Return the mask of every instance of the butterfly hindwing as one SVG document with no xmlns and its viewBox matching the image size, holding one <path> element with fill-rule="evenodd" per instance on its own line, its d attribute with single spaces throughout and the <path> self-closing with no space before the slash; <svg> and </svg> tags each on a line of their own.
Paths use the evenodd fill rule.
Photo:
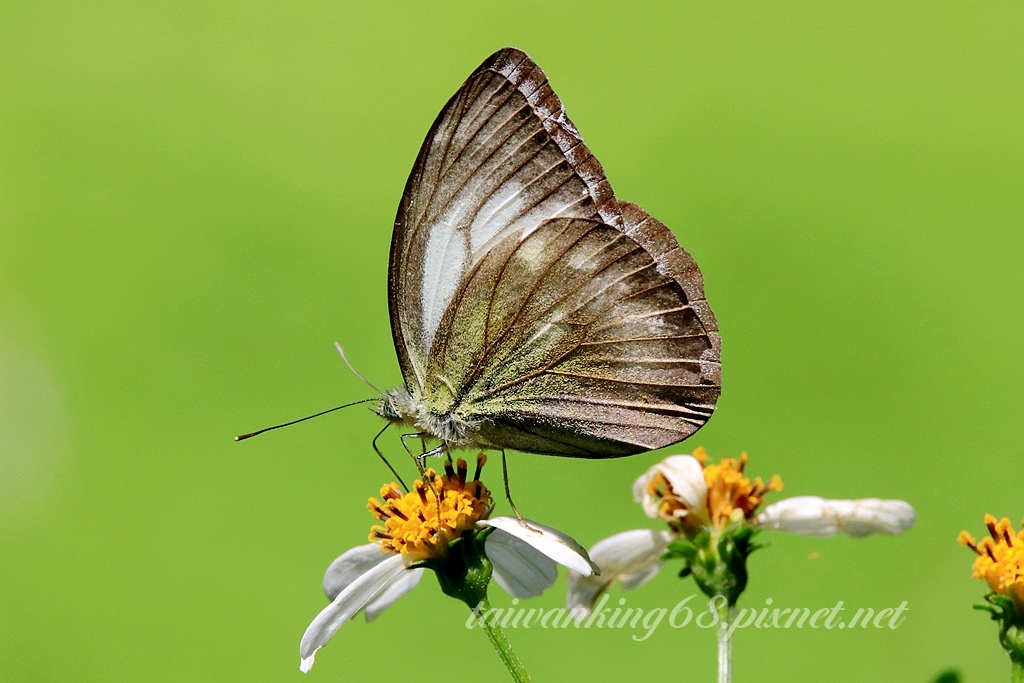
<svg viewBox="0 0 1024 683">
<path fill-rule="evenodd" d="M 550 219 L 524 238 L 511 234 L 479 263 L 446 313 L 428 361 L 426 395 L 432 411 L 460 410 L 470 421 L 479 422 L 481 438 L 490 446 L 594 458 L 627 454 L 668 445 L 686 437 L 708 420 L 718 395 L 719 373 L 717 335 L 710 335 L 676 279 L 658 272 L 654 257 L 620 229 L 589 219 Z"/>
</svg>

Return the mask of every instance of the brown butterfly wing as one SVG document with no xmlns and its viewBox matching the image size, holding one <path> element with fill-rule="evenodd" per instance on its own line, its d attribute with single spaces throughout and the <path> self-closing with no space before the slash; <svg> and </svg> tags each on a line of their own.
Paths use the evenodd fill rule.
<svg viewBox="0 0 1024 683">
<path fill-rule="evenodd" d="M 699 269 L 667 228 L 634 205 L 616 201 L 597 160 L 590 154 L 540 69 L 523 52 L 508 47 L 486 60 L 442 110 L 424 143 L 403 196 L 393 237 L 389 284 L 392 327 L 407 387 L 435 414 L 458 414 L 472 424 L 481 445 L 591 458 L 623 455 L 674 443 L 688 436 L 709 418 L 720 390 L 719 345 L 714 318 L 706 303 Z"/>
<path fill-rule="evenodd" d="M 426 358 L 445 309 L 474 264 L 494 245 L 514 230 L 530 231 L 544 220 L 557 216 L 617 219 L 617 206 L 600 164 L 587 149 L 540 68 L 523 51 L 507 47 L 493 54 L 472 74 L 441 111 L 427 135 L 407 183 L 395 222 L 389 268 L 389 303 L 393 336 L 406 383 L 414 393 L 424 385 Z"/>
<path fill-rule="evenodd" d="M 550 219 L 525 237 L 509 235 L 480 261 L 446 313 L 429 359 L 427 392 L 437 412 L 455 412 L 476 426 L 481 445 L 579 457 L 611 457 L 662 447 L 686 438 L 706 422 L 714 409 L 720 386 L 719 337 L 706 329 L 707 302 L 690 295 L 642 244 L 621 230 L 594 219 Z M 648 216 L 646 230 L 668 230 Z M 693 263 L 677 248 L 673 261 Z"/>
</svg>

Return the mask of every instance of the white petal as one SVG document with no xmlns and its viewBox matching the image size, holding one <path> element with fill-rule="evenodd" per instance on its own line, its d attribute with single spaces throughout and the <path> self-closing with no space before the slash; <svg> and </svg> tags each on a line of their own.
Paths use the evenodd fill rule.
<svg viewBox="0 0 1024 683">
<path fill-rule="evenodd" d="M 340 627 L 384 590 L 394 578 L 406 570 L 403 558 L 398 555 L 392 555 L 373 567 L 353 581 L 337 595 L 333 602 L 318 614 L 303 635 L 300 644 L 301 670 L 306 673 L 313 666 L 316 651 L 324 645 Z"/>
<path fill-rule="evenodd" d="M 600 572 L 599 568 L 592 563 L 585 549 L 570 537 L 554 529 L 526 519 L 529 528 L 514 517 L 500 516 L 491 519 L 478 521 L 476 525 L 494 527 L 524 541 L 538 551 L 556 562 L 585 575 Z"/>
<path fill-rule="evenodd" d="M 653 578 L 661 568 L 662 562 L 661 558 L 674 535 L 666 531 L 644 530 L 631 530 L 614 535 L 596 543 L 590 551 L 591 559 L 601 567 L 601 576 L 583 576 L 573 571 L 569 571 L 569 589 L 567 597 L 567 609 L 577 611 L 577 619 L 588 616 L 598 597 L 616 581 L 620 582 L 624 590 L 636 588 Z"/>
<path fill-rule="evenodd" d="M 379 544 L 371 543 L 366 545 L 352 548 L 332 562 L 325 574 L 323 584 L 327 597 L 332 600 L 357 578 L 394 554 L 382 552 Z M 411 591 L 418 583 L 422 575 L 422 569 L 414 569 L 393 578 L 383 589 L 378 596 L 365 606 L 366 621 L 371 621 L 403 595 Z"/>
<path fill-rule="evenodd" d="M 897 534 L 912 527 L 915 521 L 916 513 L 910 504 L 901 500 L 862 499 L 852 500 L 829 500 L 813 496 L 801 496 L 783 500 L 769 506 L 755 518 L 756 524 L 765 528 L 782 530 L 804 535 L 822 537 L 832 536 L 840 532 L 859 537 L 875 532 Z"/>
<path fill-rule="evenodd" d="M 486 538 L 485 551 L 493 566 L 492 578 L 507 592 L 514 596 L 521 598 L 535 597 L 551 586 L 557 578 L 557 565 L 553 560 L 524 541 L 500 529 L 496 529 Z"/>
<path fill-rule="evenodd" d="M 360 576 L 393 555 L 382 551 L 380 544 L 371 543 L 350 549 L 333 561 L 324 575 L 323 586 L 328 599 L 333 600 L 343 590 Z"/>
<path fill-rule="evenodd" d="M 365 617 L 368 622 L 372 621 L 402 596 L 412 591 L 418 584 L 426 570 L 422 568 L 415 568 L 400 574 L 391 580 L 381 593 L 365 606 Z"/>
<path fill-rule="evenodd" d="M 660 518 L 658 503 L 646 491 L 647 486 L 656 473 L 660 472 L 670 484 L 675 495 L 695 515 L 705 515 L 706 506 L 707 486 L 702 467 L 697 459 L 689 455 L 678 455 L 667 457 L 650 468 L 634 482 L 633 489 L 634 500 L 641 503 L 645 512 L 648 516 L 656 519 Z"/>
</svg>

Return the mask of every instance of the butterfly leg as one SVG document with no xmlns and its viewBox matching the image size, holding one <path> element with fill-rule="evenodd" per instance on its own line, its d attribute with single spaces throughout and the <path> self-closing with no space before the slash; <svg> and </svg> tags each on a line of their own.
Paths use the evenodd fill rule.
<svg viewBox="0 0 1024 683">
<path fill-rule="evenodd" d="M 421 447 L 421 453 L 413 456 L 421 472 L 424 470 L 426 457 L 446 455 L 448 465 L 452 463 L 451 453 L 446 444 L 442 444 L 435 448 L 428 451 L 426 444 L 425 434 L 421 433 L 419 436 Z"/>
<path fill-rule="evenodd" d="M 410 439 L 418 439 L 423 437 L 422 433 L 416 432 L 412 433 L 405 433 L 400 436 L 403 445 L 412 458 L 413 457 L 417 456 L 409 446 L 407 442 Z"/>
<path fill-rule="evenodd" d="M 402 434 L 400 438 L 403 446 L 413 460 L 419 474 L 421 480 L 426 484 L 428 488 L 435 496 L 435 500 L 439 500 L 437 493 L 434 489 L 432 480 L 426 476 L 426 470 L 424 466 L 422 455 L 417 455 L 408 445 L 407 440 L 411 438 L 422 438 L 421 433 L 410 433 L 408 434 Z"/>
<path fill-rule="evenodd" d="M 511 496 L 509 485 L 506 454 L 503 448 L 501 451 L 503 476 L 506 498 L 520 523 L 529 530 L 540 532 L 529 525 L 529 523 L 523 518 L 513 500 Z"/>
<path fill-rule="evenodd" d="M 442 443 L 441 445 L 431 450 L 417 454 L 410 448 L 407 442 L 408 439 L 417 439 L 424 440 L 425 434 L 421 433 L 410 433 L 401 435 L 402 444 L 413 459 L 421 478 L 435 496 L 435 500 L 440 500 L 438 493 L 434 488 L 432 480 L 426 476 L 426 470 L 424 462 L 427 457 L 440 455 L 448 451 L 447 445 Z M 440 515 L 440 508 L 437 513 Z"/>
<path fill-rule="evenodd" d="M 425 474 L 424 459 L 424 454 L 422 450 L 418 453 L 413 450 L 409 445 L 408 441 L 411 439 L 418 439 L 423 440 L 424 436 L 422 433 L 403 433 L 400 438 L 403 446 L 415 463 L 418 471 L 422 478 Z"/>
<path fill-rule="evenodd" d="M 406 492 L 409 492 L 409 489 L 395 469 L 377 445 L 377 441 L 391 425 L 389 421 L 384 427 L 374 438 L 371 443 L 372 448 L 393 474 Z"/>
<path fill-rule="evenodd" d="M 451 458 L 449 453 L 447 444 L 442 443 L 441 445 L 433 449 L 414 456 L 419 466 L 422 470 L 424 466 L 423 464 L 426 458 L 434 456 L 448 455 L 449 463 Z"/>
<path fill-rule="evenodd" d="M 400 437 L 405 448 L 411 457 L 415 460 L 418 470 L 422 476 L 425 472 L 424 463 L 427 457 L 438 456 L 448 453 L 448 445 L 443 443 L 439 446 L 428 451 L 425 445 L 426 433 L 406 433 Z M 413 452 L 407 442 L 410 439 L 419 439 L 421 443 L 422 449 L 418 454 Z"/>
</svg>

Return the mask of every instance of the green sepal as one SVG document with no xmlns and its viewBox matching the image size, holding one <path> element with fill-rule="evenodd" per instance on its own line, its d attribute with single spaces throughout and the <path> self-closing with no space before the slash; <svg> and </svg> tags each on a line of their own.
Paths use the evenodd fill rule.
<svg viewBox="0 0 1024 683">
<path fill-rule="evenodd" d="M 1001 630 L 1000 641 L 1007 653 L 1014 662 L 1018 664 L 1024 663 L 1024 625 L 1018 624 L 1012 624 L 1007 628 Z"/>
<path fill-rule="evenodd" d="M 494 532 L 496 528 L 491 526 L 487 526 L 472 532 L 465 532 L 475 534 L 475 540 L 482 553 L 484 550 L 484 543 L 489 535 Z"/>
<path fill-rule="evenodd" d="M 973 609 L 988 612 L 994 620 L 1000 620 L 1002 611 L 990 604 L 986 603 L 977 603 L 972 606 Z"/>
<path fill-rule="evenodd" d="M 986 603 L 976 604 L 973 608 L 988 612 L 991 618 L 999 623 L 999 639 L 1002 646 L 1013 661 L 1017 664 L 1024 664 L 1024 612 L 1019 612 L 1011 598 L 992 592 L 985 596 Z"/>
<path fill-rule="evenodd" d="M 468 530 L 447 545 L 448 551 L 444 557 L 427 559 L 414 565 L 432 569 L 437 577 L 442 592 L 463 602 L 473 609 L 486 602 L 487 590 L 493 571 L 492 565 L 484 551 L 484 544 L 490 528 L 480 531 Z"/>
<path fill-rule="evenodd" d="M 729 606 L 733 606 L 746 587 L 748 579 L 746 564 L 747 556 L 764 545 L 752 542 L 759 530 L 742 522 L 738 522 L 730 525 L 719 533 L 713 534 L 704 528 L 691 539 L 679 538 L 669 543 L 662 560 L 682 559 L 685 565 L 678 574 L 682 578 L 692 575 L 699 587 L 708 597 L 722 596 L 726 598 Z"/>
<path fill-rule="evenodd" d="M 707 532 L 702 531 L 692 542 L 683 538 L 679 538 L 669 543 L 665 552 L 662 556 L 662 560 L 683 559 L 684 565 L 679 573 L 679 578 L 684 578 L 692 574 L 692 565 L 697 558 L 700 552 L 700 548 L 699 543 L 706 543 L 709 537 Z"/>
<path fill-rule="evenodd" d="M 991 603 L 999 608 L 1003 612 L 1012 617 L 1016 615 L 1016 609 L 1013 600 L 1008 597 L 994 593 L 992 593 L 985 597 Z"/>
<path fill-rule="evenodd" d="M 669 543 L 665 552 L 662 557 L 663 560 L 682 559 L 688 564 L 692 562 L 696 557 L 699 551 L 698 546 L 693 542 L 680 538 Z M 704 536 L 707 532 L 702 532 Z"/>
</svg>

